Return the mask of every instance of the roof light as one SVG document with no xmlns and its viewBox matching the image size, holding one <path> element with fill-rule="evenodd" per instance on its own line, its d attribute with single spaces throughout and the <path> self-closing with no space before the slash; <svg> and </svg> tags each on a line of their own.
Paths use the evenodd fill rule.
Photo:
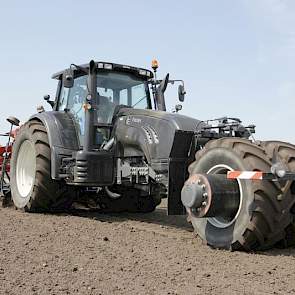
<svg viewBox="0 0 295 295">
<path fill-rule="evenodd" d="M 114 65 L 110 64 L 105 63 L 104 66 L 105 69 L 112 70 L 113 66 Z"/>
<path fill-rule="evenodd" d="M 146 76 L 147 75 L 147 71 L 145 70 L 140 69 L 139 72 L 140 75 L 142 75 Z"/>
<path fill-rule="evenodd" d="M 154 71 L 156 71 L 158 67 L 158 62 L 155 58 L 153 61 L 152 59 L 152 67 Z"/>
</svg>

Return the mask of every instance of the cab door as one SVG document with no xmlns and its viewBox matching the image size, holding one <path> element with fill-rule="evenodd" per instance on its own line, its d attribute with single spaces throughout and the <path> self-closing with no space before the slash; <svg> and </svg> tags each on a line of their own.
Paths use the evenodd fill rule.
<svg viewBox="0 0 295 295">
<path fill-rule="evenodd" d="M 71 116 L 75 122 L 76 128 L 77 129 L 80 143 L 80 146 L 83 146 L 84 141 L 85 123 L 85 112 L 83 108 L 83 103 L 85 102 L 87 94 L 87 76 L 81 76 L 74 79 L 74 84 L 72 88 L 67 88 L 62 85 L 59 96 L 57 107 L 57 111 L 64 112 L 68 112 Z"/>
</svg>

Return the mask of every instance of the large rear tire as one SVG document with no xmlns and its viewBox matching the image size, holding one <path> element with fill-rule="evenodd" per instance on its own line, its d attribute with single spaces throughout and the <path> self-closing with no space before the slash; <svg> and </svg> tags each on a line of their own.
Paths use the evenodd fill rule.
<svg viewBox="0 0 295 295">
<path fill-rule="evenodd" d="M 40 121 L 35 120 L 31 120 L 21 127 L 14 143 L 13 148 L 11 162 L 11 193 L 13 202 L 16 208 L 31 212 L 40 212 L 65 209 L 70 207 L 71 201 L 71 195 L 69 195 L 69 190 L 64 183 L 56 181 L 51 178 L 51 152 L 46 129 Z"/>
<path fill-rule="evenodd" d="M 287 210 L 291 211 L 292 215 L 292 219 L 290 223 L 285 230 L 286 234 L 284 238 L 280 241 L 280 245 L 285 246 L 283 247 L 295 246 L 295 202 L 295 181 L 288 181 L 281 183 L 282 191 L 286 193 L 284 198 L 281 201 L 287 209 Z M 286 142 L 278 141 L 265 141 L 260 144 L 265 150 L 271 160 L 273 160 L 274 152 L 277 151 L 279 158 L 287 167 L 289 171 L 295 172 L 295 145 Z"/>
<path fill-rule="evenodd" d="M 278 185 L 270 181 L 237 180 L 239 186 L 240 194 L 239 207 L 233 216 L 227 216 L 225 211 L 223 216 L 217 216 L 213 218 L 198 218 L 190 216 L 193 227 L 200 237 L 208 244 L 215 248 L 222 248 L 234 250 L 243 250 L 247 251 L 267 249 L 283 238 L 285 234 L 284 228 L 289 224 L 292 217 L 290 213 L 285 210 L 284 204 L 280 203 L 277 198 L 281 191 Z M 252 171 L 269 171 L 271 166 L 269 159 L 263 148 L 262 148 L 248 140 L 232 138 L 224 138 L 210 141 L 203 149 L 196 153 L 196 160 L 190 165 L 189 169 L 190 175 L 197 173 L 219 173 L 224 174 L 229 170 Z"/>
</svg>

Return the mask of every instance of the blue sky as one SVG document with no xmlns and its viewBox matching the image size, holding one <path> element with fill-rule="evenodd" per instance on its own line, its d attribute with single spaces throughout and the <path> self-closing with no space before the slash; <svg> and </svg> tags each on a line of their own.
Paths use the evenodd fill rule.
<svg viewBox="0 0 295 295">
<path fill-rule="evenodd" d="M 14 115 L 24 121 L 35 112 L 37 104 L 47 105 L 43 100 L 44 93 L 54 96 L 57 81 L 51 80 L 51 74 L 66 67 L 71 63 L 85 63 L 91 59 L 104 60 L 150 68 L 151 59 L 157 58 L 160 64 L 159 75 L 164 76 L 166 72 L 170 72 L 170 77 L 185 80 L 187 94 L 182 113 L 203 120 L 227 115 L 241 118 L 245 124 L 253 123 L 257 125 L 256 139 L 279 139 L 295 142 L 295 43 L 295 0 L 221 0 L 145 1 L 141 0 L 117 1 L 112 0 L 104 1 L 95 0 L 73 1 L 13 1 L 0 1 L 0 89 L 0 131 L 5 131 L 8 126 L 4 119 L 9 115 Z M 169 102 L 170 110 L 177 101 L 177 89 L 170 89 L 166 98 Z"/>
</svg>

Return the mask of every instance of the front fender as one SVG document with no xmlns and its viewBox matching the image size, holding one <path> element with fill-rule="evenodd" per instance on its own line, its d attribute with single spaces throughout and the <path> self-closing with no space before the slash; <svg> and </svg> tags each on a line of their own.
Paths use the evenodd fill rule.
<svg viewBox="0 0 295 295">
<path fill-rule="evenodd" d="M 47 131 L 50 146 L 51 150 L 51 177 L 56 180 L 60 179 L 60 171 L 61 161 L 63 157 L 71 157 L 73 152 L 79 150 L 80 146 L 78 134 L 74 121 L 69 113 L 63 112 L 51 111 L 49 112 L 44 112 L 33 115 L 29 120 L 37 119 L 43 123 Z"/>
</svg>

